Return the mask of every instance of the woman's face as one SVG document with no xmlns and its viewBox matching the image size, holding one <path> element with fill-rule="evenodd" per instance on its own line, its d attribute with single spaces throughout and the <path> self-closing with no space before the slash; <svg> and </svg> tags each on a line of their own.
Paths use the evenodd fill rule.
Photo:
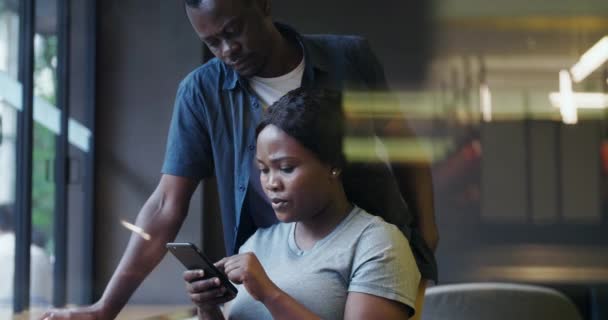
<svg viewBox="0 0 608 320">
<path fill-rule="evenodd" d="M 257 140 L 256 160 L 260 173 L 260 180 L 265 193 L 270 200 L 273 208 L 278 219 L 283 222 L 290 222 L 306 220 L 315 216 L 323 211 L 329 204 L 336 186 L 339 181 L 337 176 L 331 174 L 331 167 L 327 164 L 321 162 L 313 152 L 303 146 L 296 140 L 274 125 L 268 125 L 260 133 Z"/>
</svg>

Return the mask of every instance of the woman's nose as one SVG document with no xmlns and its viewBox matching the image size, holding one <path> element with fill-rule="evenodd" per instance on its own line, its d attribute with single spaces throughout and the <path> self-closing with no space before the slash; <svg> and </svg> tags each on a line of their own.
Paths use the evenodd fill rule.
<svg viewBox="0 0 608 320">
<path fill-rule="evenodd" d="M 281 183 L 279 178 L 274 174 L 269 174 L 266 183 L 266 188 L 271 191 L 277 191 L 280 189 Z"/>
</svg>

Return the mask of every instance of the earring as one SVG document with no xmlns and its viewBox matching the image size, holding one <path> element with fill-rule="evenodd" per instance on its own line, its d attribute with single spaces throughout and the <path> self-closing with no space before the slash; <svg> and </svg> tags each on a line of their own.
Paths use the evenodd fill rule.
<svg viewBox="0 0 608 320">
<path fill-rule="evenodd" d="M 331 174 L 333 176 L 337 176 L 338 174 L 338 170 L 336 169 L 332 169 Z"/>
</svg>

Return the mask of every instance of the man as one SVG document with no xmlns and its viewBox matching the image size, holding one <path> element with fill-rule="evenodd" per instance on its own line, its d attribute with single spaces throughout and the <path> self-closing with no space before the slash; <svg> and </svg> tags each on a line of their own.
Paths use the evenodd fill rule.
<svg viewBox="0 0 608 320">
<path fill-rule="evenodd" d="M 356 37 L 321 36 L 303 37 L 287 26 L 273 23 L 270 14 L 270 0 L 186 0 L 186 13 L 196 33 L 216 57 L 194 71 L 183 80 L 178 89 L 161 178 L 158 186 L 139 213 L 136 224 L 151 235 L 151 240 L 147 241 L 133 236 L 101 299 L 91 306 L 74 310 L 59 310 L 46 312 L 47 319 L 109 319 L 115 317 L 138 286 L 166 254 L 165 243 L 173 240 L 185 218 L 191 195 L 201 179 L 215 175 L 218 182 L 226 250 L 228 255 L 232 255 L 256 228 L 275 223 L 273 211 L 263 194 L 259 181 L 259 175 L 252 162 L 255 151 L 255 128 L 266 107 L 287 92 L 301 86 L 372 91 L 386 89 L 386 83 L 382 69 L 366 42 Z M 427 252 L 420 257 L 433 255 L 423 241 L 418 241 L 419 251 L 412 240 L 420 233 L 412 228 L 414 221 L 408 213 L 401 197 L 395 203 L 402 203 L 403 210 L 385 219 L 398 225 L 409 237 L 415 252 Z M 432 211 L 422 214 L 418 225 L 428 226 L 427 242 L 431 248 L 437 243 Z M 434 259 L 418 262 L 424 277 L 435 279 Z M 354 188 L 353 194 L 364 194 L 364 190 Z M 430 266 L 431 273 L 424 272 L 425 266 Z"/>
</svg>

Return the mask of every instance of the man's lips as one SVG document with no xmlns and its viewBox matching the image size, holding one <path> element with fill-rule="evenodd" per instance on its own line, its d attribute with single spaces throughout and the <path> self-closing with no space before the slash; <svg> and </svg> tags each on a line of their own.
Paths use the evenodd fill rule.
<svg viewBox="0 0 608 320">
<path fill-rule="evenodd" d="M 250 60 L 248 57 L 244 57 L 240 59 L 238 59 L 229 64 L 230 67 L 236 70 L 242 69 L 242 68 L 247 66 Z"/>
</svg>

